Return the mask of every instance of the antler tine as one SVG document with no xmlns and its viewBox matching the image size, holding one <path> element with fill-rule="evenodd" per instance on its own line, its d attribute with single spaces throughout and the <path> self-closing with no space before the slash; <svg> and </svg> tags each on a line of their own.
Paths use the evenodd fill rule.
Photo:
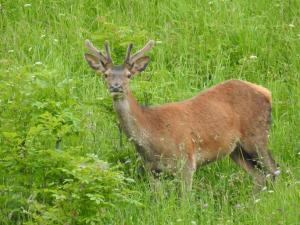
<svg viewBox="0 0 300 225">
<path fill-rule="evenodd" d="M 112 63 L 112 57 L 111 59 L 110 49 L 108 41 L 105 41 L 104 46 L 106 51 L 107 59 L 108 63 Z"/>
<path fill-rule="evenodd" d="M 124 63 L 129 63 L 131 51 L 133 47 L 133 45 L 131 42 L 128 46 L 125 58 Z"/>
<path fill-rule="evenodd" d="M 137 59 L 141 57 L 154 46 L 154 42 L 155 44 L 154 40 L 150 40 L 142 49 L 137 52 L 132 56 L 130 58 L 129 62 L 132 63 L 137 60 Z"/>
<path fill-rule="evenodd" d="M 102 54 L 100 50 L 99 50 L 93 45 L 91 41 L 87 39 L 85 42 L 86 47 L 94 54 L 95 54 L 95 56 L 99 57 L 102 61 L 106 62 L 107 60 L 103 54 Z"/>
</svg>

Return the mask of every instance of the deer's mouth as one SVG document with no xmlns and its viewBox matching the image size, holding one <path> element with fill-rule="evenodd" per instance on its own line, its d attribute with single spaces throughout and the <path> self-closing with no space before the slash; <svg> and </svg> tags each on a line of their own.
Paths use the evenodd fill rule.
<svg viewBox="0 0 300 225">
<path fill-rule="evenodd" d="M 123 89 L 110 89 L 110 93 L 113 94 L 117 94 L 125 92 L 123 90 Z"/>
<path fill-rule="evenodd" d="M 110 92 L 113 97 L 116 98 L 120 97 L 124 95 L 124 92 L 122 91 L 114 91 L 112 92 L 113 91 Z"/>
<path fill-rule="evenodd" d="M 109 89 L 110 92 L 113 93 L 122 93 L 123 91 L 123 90 L 122 86 L 115 86 L 117 87 L 111 86 Z"/>
</svg>

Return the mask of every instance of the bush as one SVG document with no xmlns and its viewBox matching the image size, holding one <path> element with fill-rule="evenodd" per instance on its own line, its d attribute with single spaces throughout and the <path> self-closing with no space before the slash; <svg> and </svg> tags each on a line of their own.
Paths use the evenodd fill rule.
<svg viewBox="0 0 300 225">
<path fill-rule="evenodd" d="M 2 218 L 2 223 L 8 223 L 7 219 L 13 221 L 27 220 L 26 224 L 93 224 L 105 221 L 111 216 L 117 205 L 124 203 L 129 204 L 138 204 L 133 197 L 136 193 L 129 190 L 127 185 L 134 180 L 125 178 L 122 172 L 118 171 L 116 167 L 110 167 L 106 162 L 102 161 L 94 154 L 88 154 L 87 157 L 73 156 L 68 151 L 44 150 L 33 150 L 35 149 L 26 150 L 16 149 L 8 151 L 2 156 L 1 173 L 6 175 L 6 185 L 2 188 L 1 199 L 3 206 L 4 214 L 7 218 Z"/>
</svg>

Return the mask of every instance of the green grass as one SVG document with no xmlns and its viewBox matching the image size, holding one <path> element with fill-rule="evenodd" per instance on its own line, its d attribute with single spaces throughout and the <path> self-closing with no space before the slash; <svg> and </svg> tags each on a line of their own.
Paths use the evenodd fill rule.
<svg viewBox="0 0 300 225">
<path fill-rule="evenodd" d="M 47 224 L 82 224 L 84 220 L 77 220 L 79 214 L 90 216 L 88 210 L 62 216 L 56 209 L 57 205 L 53 199 L 34 197 L 33 193 L 40 188 L 52 188 L 60 193 L 51 183 L 42 183 L 49 178 L 43 168 L 63 167 L 65 163 L 71 168 L 66 159 L 74 161 L 91 153 L 114 166 L 127 177 L 134 179 L 126 188 L 133 193 L 131 198 L 140 204 L 121 202 L 108 210 L 104 209 L 93 217 L 100 224 L 275 224 L 300 224 L 300 12 L 300 1 L 294 0 L 286 1 L 272 0 L 252 1 L 193 1 L 165 0 L 140 1 L 136 0 L 120 1 L 108 0 L 46 1 L 0 0 L 0 195 L 0 224 Z M 152 60 L 146 71 L 131 82 L 132 89 L 139 102 L 150 105 L 185 99 L 212 85 L 227 79 L 242 79 L 262 85 L 270 89 L 273 97 L 273 125 L 270 137 L 270 147 L 275 158 L 281 166 L 282 173 L 276 184 L 254 198 L 251 191 L 252 185 L 250 177 L 227 158 L 198 170 L 194 180 L 192 195 L 190 200 L 178 197 L 175 180 L 164 179 L 156 192 L 149 176 L 139 175 L 138 168 L 141 163 L 133 145 L 124 137 L 120 145 L 117 121 L 112 108 L 111 98 L 103 82 L 89 67 L 83 58 L 85 38 L 102 48 L 104 40 L 110 40 L 114 62 L 122 62 L 127 45 L 131 40 L 135 45 L 135 50 L 141 47 L 151 38 L 159 42 L 149 54 Z M 54 151 L 58 136 L 62 137 L 61 151 L 70 154 L 61 156 L 59 163 L 49 166 L 51 159 L 42 163 L 38 157 L 33 161 L 26 161 L 27 153 L 38 152 L 41 148 Z M 56 220 L 47 219 L 47 215 L 57 216 Z M 70 202 L 62 208 L 72 207 Z M 38 208 L 40 203 L 47 208 Z M 34 206 L 30 199 L 36 199 Z M 53 159 L 60 158 L 54 154 Z M 85 223 L 92 224 L 92 220 Z"/>
</svg>

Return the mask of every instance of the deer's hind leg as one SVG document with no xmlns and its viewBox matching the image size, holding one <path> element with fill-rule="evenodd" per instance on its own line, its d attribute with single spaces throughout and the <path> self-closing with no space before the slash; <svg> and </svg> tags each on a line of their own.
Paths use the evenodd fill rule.
<svg viewBox="0 0 300 225">
<path fill-rule="evenodd" d="M 241 138 L 241 142 L 240 143 L 244 151 L 249 154 L 256 163 L 259 168 L 264 171 L 266 175 L 270 174 L 274 181 L 276 177 L 280 172 L 277 167 L 277 165 L 270 152 L 268 148 L 268 137 L 271 125 L 271 105 L 267 105 L 266 107 L 262 106 L 262 110 L 258 114 L 257 118 L 250 123 L 248 123 L 247 129 L 244 130 L 244 134 Z"/>
<path fill-rule="evenodd" d="M 243 140 L 241 145 L 242 145 L 244 151 L 251 156 L 253 161 L 256 162 L 257 166 L 267 175 L 271 175 L 273 181 L 275 181 L 276 176 L 278 176 L 280 172 L 277 167 L 277 165 L 271 154 L 272 153 L 268 150 L 267 145 L 268 139 L 267 134 L 263 134 L 265 135 L 258 135 L 250 137 L 247 138 Z"/>
<path fill-rule="evenodd" d="M 238 144 L 236 148 L 234 150 L 230 155 L 231 159 L 240 166 L 253 177 L 255 186 L 254 190 L 257 191 L 263 188 L 266 184 L 266 178 L 262 171 L 261 171 L 257 165 L 256 161 L 253 158 L 253 157 L 243 150 L 242 146 Z"/>
</svg>

